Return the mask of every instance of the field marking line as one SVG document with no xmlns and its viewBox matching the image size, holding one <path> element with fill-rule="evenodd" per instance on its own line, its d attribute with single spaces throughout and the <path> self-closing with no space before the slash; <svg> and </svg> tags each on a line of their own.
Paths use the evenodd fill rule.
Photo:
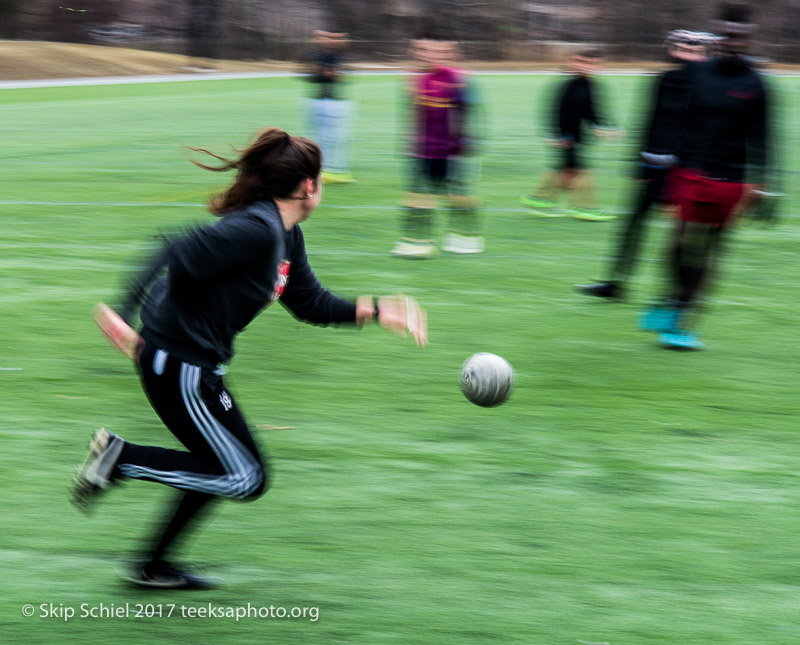
<svg viewBox="0 0 800 645">
<path fill-rule="evenodd" d="M 207 208 L 207 203 L 183 202 L 88 202 L 29 201 L 25 200 L 0 200 L 0 206 L 59 206 L 77 207 L 98 206 L 121 207 L 178 207 Z M 320 204 L 319 209 L 378 210 L 403 210 L 402 205 L 358 205 L 336 204 Z M 484 212 L 525 212 L 530 213 L 530 209 L 522 208 L 480 208 Z M 447 211 L 451 209 L 442 208 L 437 210 Z"/>
<path fill-rule="evenodd" d="M 552 255 L 539 252 L 523 252 L 517 253 L 485 252 L 482 258 L 513 260 L 534 260 L 540 265 L 560 264 L 566 261 L 580 261 L 609 262 L 609 256 L 596 252 L 573 255 Z M 146 247 L 134 243 L 125 245 L 113 244 L 102 247 L 66 243 L 60 244 L 6 244 L 0 241 L 0 249 L 20 249 L 51 248 L 76 251 L 95 250 L 107 251 L 112 250 L 139 251 Z M 349 257 L 387 258 L 390 254 L 386 250 L 364 251 L 317 248 L 309 250 L 314 258 L 333 257 Z M 0 302 L 8 305 L 13 302 L 28 302 L 32 300 L 46 300 L 53 296 L 46 286 L 43 293 L 39 296 L 40 289 L 32 291 L 30 286 L 26 286 L 25 291 L 18 291 L 16 295 L 0 296 Z M 716 305 L 735 307 L 751 307 L 759 301 L 753 298 L 749 301 L 715 300 Z M 449 289 L 450 291 L 470 295 L 490 295 L 494 292 L 479 290 Z M 793 302 L 778 303 L 774 302 L 769 305 L 774 309 L 788 309 L 796 308 Z M 50 270 L 59 263 L 48 261 L 35 268 L 45 268 Z M 753 263 L 740 257 L 739 266 L 744 270 Z M 575 302 L 573 298 L 559 298 L 550 300 L 567 303 Z M 438 303 L 445 306 L 462 307 L 461 303 L 451 303 L 443 301 Z M 499 311 L 509 311 L 510 305 L 504 305 Z M 64 266 L 74 266 L 70 261 L 64 260 Z M 535 241 L 524 243 L 529 246 L 537 243 Z M 760 262 L 756 261 L 754 265 L 759 266 Z M 27 263 L 28 269 L 33 265 Z M 452 260 L 459 261 L 454 256 Z"/>
<path fill-rule="evenodd" d="M 88 201 L 82 202 L 18 200 L 0 200 L 0 206 L 46 206 L 69 207 L 87 207 L 91 206 L 104 207 L 119 207 L 123 208 L 136 207 L 179 207 L 206 208 L 207 204 L 203 203 L 189 202 L 93 202 Z M 356 210 L 371 210 L 390 211 L 403 210 L 401 205 L 358 205 L 336 204 L 320 204 L 319 209 Z M 531 213 L 531 209 L 523 208 L 484 208 L 480 212 L 495 213 Z M 792 213 L 782 214 L 780 218 L 798 218 L 800 214 Z M 612 210 L 608 212 L 620 215 L 625 212 Z M 447 212 L 449 208 L 441 208 L 436 210 Z"/>
</svg>

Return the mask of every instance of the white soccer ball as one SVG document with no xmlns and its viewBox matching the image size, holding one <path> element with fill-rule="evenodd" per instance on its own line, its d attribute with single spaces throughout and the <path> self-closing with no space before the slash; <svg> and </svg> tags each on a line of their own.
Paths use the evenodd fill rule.
<svg viewBox="0 0 800 645">
<path fill-rule="evenodd" d="M 499 405 L 506 401 L 510 395 L 514 384 L 514 371 L 510 364 L 500 356 L 490 353 L 483 352 L 472 355 L 464 363 L 461 370 L 460 382 L 461 390 L 467 399 L 478 406 L 491 407 Z"/>
</svg>

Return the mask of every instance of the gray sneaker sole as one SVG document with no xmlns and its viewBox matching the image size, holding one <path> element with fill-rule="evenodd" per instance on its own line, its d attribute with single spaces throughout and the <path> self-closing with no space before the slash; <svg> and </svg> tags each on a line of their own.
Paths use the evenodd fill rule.
<svg viewBox="0 0 800 645">
<path fill-rule="evenodd" d="M 112 484 L 111 475 L 118 461 L 125 442 L 119 437 L 110 433 L 106 429 L 101 429 L 94 434 L 89 445 L 89 453 L 73 479 L 71 494 L 71 502 L 84 512 L 88 514 L 89 507 L 94 498 Z"/>
</svg>

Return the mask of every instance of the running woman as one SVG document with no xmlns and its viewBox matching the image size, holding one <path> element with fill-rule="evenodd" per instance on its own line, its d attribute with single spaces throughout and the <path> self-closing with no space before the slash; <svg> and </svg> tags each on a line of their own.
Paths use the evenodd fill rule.
<svg viewBox="0 0 800 645">
<path fill-rule="evenodd" d="M 132 571 L 128 580 L 142 587 L 173 588 L 204 588 L 211 582 L 169 562 L 191 522 L 219 498 L 255 500 L 267 490 L 270 481 L 267 462 L 223 379 L 221 366 L 233 358 L 233 340 L 261 310 L 277 300 L 299 320 L 318 325 L 349 323 L 362 326 L 375 319 L 383 327 L 400 334 L 411 333 L 418 346 L 427 343 L 426 315 L 411 298 L 360 296 L 355 303 L 340 299 L 322 287 L 309 266 L 301 225 L 321 202 L 321 151 L 314 142 L 273 128 L 264 131 L 235 159 L 229 160 L 198 148 L 222 163 L 218 166 L 196 165 L 209 170 L 238 172 L 232 185 L 211 200 L 210 209 L 220 220 L 168 243 L 131 285 L 120 317 L 106 307 L 99 310 L 99 321 L 110 339 L 135 360 L 143 388 L 160 419 L 187 449 L 183 451 L 134 444 L 102 428 L 92 436 L 90 451 L 73 484 L 73 502 L 87 512 L 99 496 L 122 478 L 152 481 L 178 489 L 177 504 L 139 564 Z M 131 320 L 141 302 L 141 333 L 134 332 L 122 319 Z"/>
</svg>

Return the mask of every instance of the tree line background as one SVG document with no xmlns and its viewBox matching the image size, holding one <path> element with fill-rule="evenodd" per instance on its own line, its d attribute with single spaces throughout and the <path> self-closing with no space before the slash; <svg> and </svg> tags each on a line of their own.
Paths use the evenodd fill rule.
<svg viewBox="0 0 800 645">
<path fill-rule="evenodd" d="M 350 52 L 356 59 L 389 61 L 406 57 L 408 39 L 432 28 L 441 36 L 459 41 L 468 59 L 549 61 L 561 55 L 566 44 L 589 43 L 602 46 L 609 57 L 615 60 L 660 60 L 664 35 L 674 27 L 709 31 L 717 3 L 692 0 L 587 0 L 522 2 L 518 0 L 35 0 L 0 0 L 0 38 L 73 42 L 122 46 L 211 58 L 294 60 L 306 49 L 310 31 L 316 28 L 349 32 L 354 40 Z M 760 0 L 752 3 L 758 28 L 755 53 L 778 62 L 791 63 L 800 61 L 800 0 Z"/>
</svg>

